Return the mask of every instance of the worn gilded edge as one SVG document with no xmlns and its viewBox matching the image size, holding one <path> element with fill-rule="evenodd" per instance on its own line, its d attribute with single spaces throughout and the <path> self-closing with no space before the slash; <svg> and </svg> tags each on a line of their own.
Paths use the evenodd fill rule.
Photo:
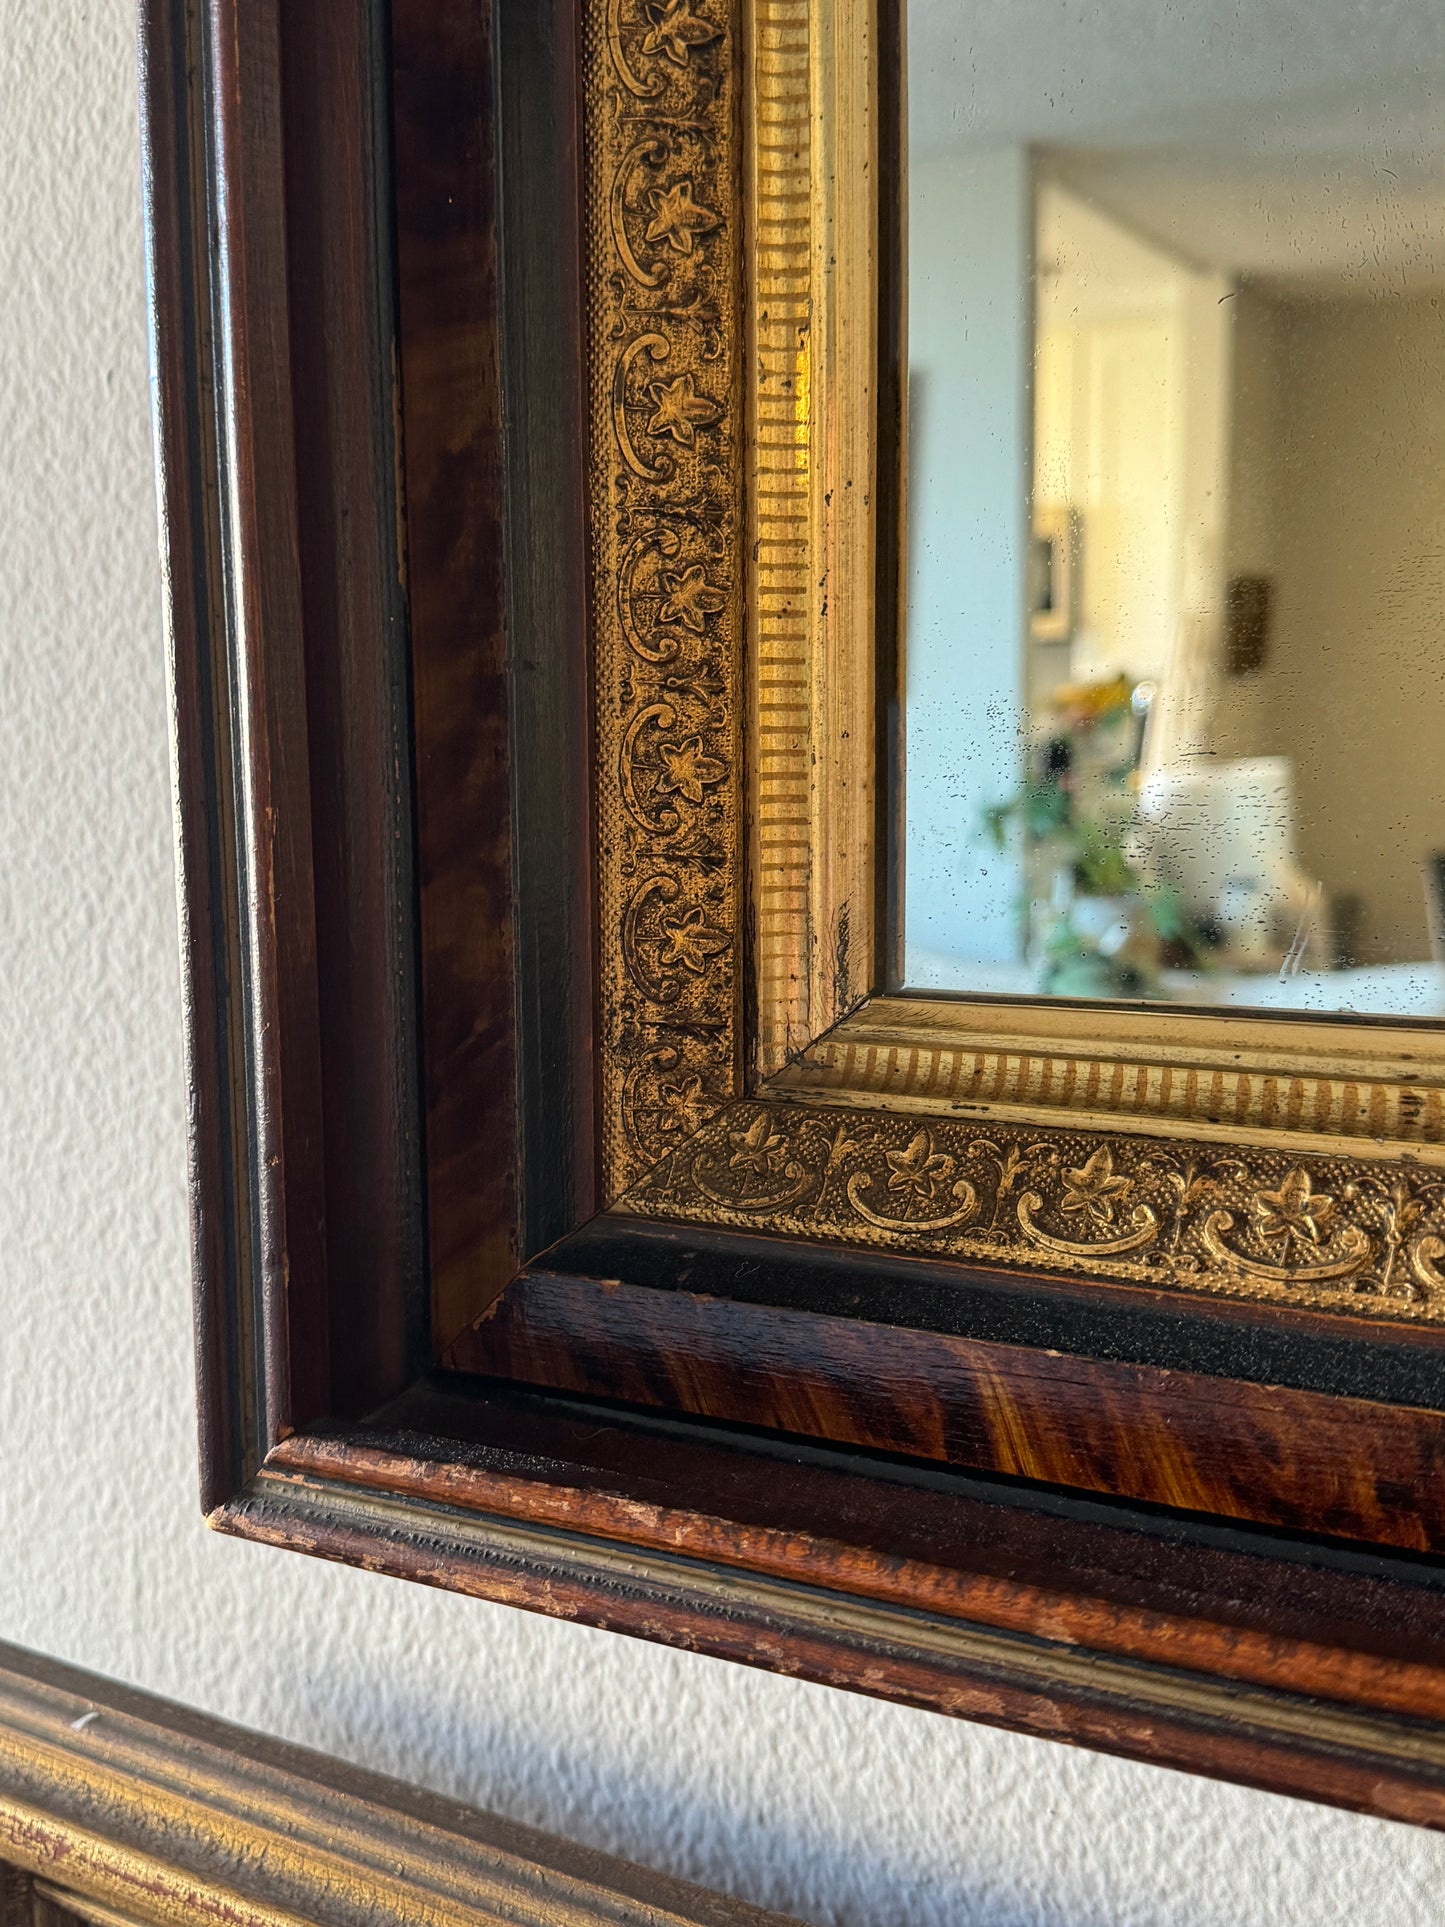
<svg viewBox="0 0 1445 1927">
<path fill-rule="evenodd" d="M 814 275 L 809 26 L 810 0 L 753 0 L 746 13 L 751 47 L 748 158 L 748 257 L 750 269 L 748 428 L 751 478 L 747 501 L 752 572 L 749 602 L 748 762 L 752 909 L 756 931 L 752 956 L 756 1001 L 754 1068 L 765 1076 L 814 1035 L 808 1025 L 815 827 L 812 740 L 815 664 L 812 528 Z"/>
<path fill-rule="evenodd" d="M 1348 1156 L 1408 1152 L 1424 1163 L 1445 1164 L 1445 1089 L 1420 1033 L 1193 1016 L 1010 1007 L 1004 1012 L 935 1000 L 880 997 L 788 1064 L 772 1083 L 774 1092 L 812 1101 L 1034 1123 L 1281 1145 Z"/>
<path fill-rule="evenodd" d="M 616 1208 L 627 1213 L 815 1239 L 1035 1272 L 1045 1270 L 1166 1289 L 1272 1302 L 1369 1318 L 1435 1323 L 1445 1321 L 1445 1173 L 1411 1161 L 1303 1154 L 1299 1149 L 1187 1142 L 1104 1131 L 1085 1131 L 780 1101 L 740 1100 L 647 1174 Z"/>
<path fill-rule="evenodd" d="M 768 1664 L 808 1677 L 1050 1737 L 1281 1788 L 1421 1824 L 1445 1824 L 1445 1729 L 1435 1722 L 1352 1708 L 1309 1696 L 1010 1631 L 741 1570 L 449 1505 L 356 1490 L 320 1477 L 277 1479 L 264 1473 L 214 1520 L 223 1531 L 362 1565 L 696 1649 Z"/>
<path fill-rule="evenodd" d="M 741 1079 L 742 779 L 740 751 L 743 569 L 740 278 L 739 27 L 735 0 L 587 0 L 584 14 L 590 427 L 589 479 L 593 596 L 600 1000 L 601 1130 L 605 1194 L 614 1195 L 733 1096 Z"/>
<path fill-rule="evenodd" d="M 751 853 L 753 1071 L 767 1077 L 857 1003 L 873 979 L 874 484 L 876 437 L 876 176 L 874 0 L 752 0 L 749 7 L 748 246 L 748 505 L 750 557 L 747 771 Z"/>
<path fill-rule="evenodd" d="M 602 1927 L 783 1927 L 780 1919 L 512 1822 L 257 1736 L 0 1644 L 0 1858 L 127 1921 L 177 1927 L 208 1920 L 238 1927 Z"/>
</svg>

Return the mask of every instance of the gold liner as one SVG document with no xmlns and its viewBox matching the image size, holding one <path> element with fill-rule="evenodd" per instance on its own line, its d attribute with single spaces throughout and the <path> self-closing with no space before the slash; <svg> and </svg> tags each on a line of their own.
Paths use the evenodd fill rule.
<svg viewBox="0 0 1445 1927">
<path fill-rule="evenodd" d="M 1445 1314 L 1438 1170 L 1445 1165 L 1445 1031 L 1435 1028 L 874 995 L 875 612 L 878 253 L 877 0 L 588 0 L 587 132 L 604 1195 L 620 1210 L 1388 1318 L 1434 1322 Z M 987 1179 L 992 1157 L 1033 1174 L 1000 1205 Z M 1069 1175 L 1109 1181 L 1101 1217 Z"/>
<path fill-rule="evenodd" d="M 859 1245 L 986 1266 L 1071 1274 L 1135 1285 L 1245 1298 L 1394 1321 L 1445 1322 L 1445 1172 L 1212 1143 L 1200 1145 L 1107 1133 L 976 1125 L 879 1109 L 742 1100 L 662 1162 L 623 1201 L 628 1213 Z"/>
</svg>

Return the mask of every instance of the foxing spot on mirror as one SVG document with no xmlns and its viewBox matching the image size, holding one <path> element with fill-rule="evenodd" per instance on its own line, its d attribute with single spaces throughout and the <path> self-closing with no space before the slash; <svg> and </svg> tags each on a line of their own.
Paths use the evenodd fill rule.
<svg viewBox="0 0 1445 1927">
<path fill-rule="evenodd" d="M 1434 0 L 1010 0 L 907 0 L 906 307 L 904 977 L 910 989 L 1445 1018 L 1445 13 Z"/>
</svg>

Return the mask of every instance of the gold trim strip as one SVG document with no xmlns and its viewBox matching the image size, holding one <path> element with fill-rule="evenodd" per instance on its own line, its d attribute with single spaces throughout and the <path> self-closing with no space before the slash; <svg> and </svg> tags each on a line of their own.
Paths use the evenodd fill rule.
<svg viewBox="0 0 1445 1927">
<path fill-rule="evenodd" d="M 854 1005 L 872 981 L 872 841 L 874 329 L 871 321 L 876 219 L 871 0 L 751 0 L 748 207 L 751 254 L 748 445 L 750 555 L 748 737 L 755 1075 L 768 1076 Z"/>
<path fill-rule="evenodd" d="M 1445 1323 L 1445 1172 L 1360 1158 L 1308 1156 L 1295 1147 L 1194 1145 L 1105 1131 L 974 1124 L 895 1111 L 747 1100 L 737 1103 L 653 1170 L 616 1208 L 628 1213 L 941 1257 L 1005 1269 L 1072 1273 L 1098 1280 L 1277 1303 L 1374 1320 Z"/>
<path fill-rule="evenodd" d="M 1296 1144 L 1302 1150 L 1411 1155 L 1420 1162 L 1445 1163 L 1445 1093 L 1425 1035 L 1397 1028 L 1120 1011 L 885 997 L 873 1000 L 787 1066 L 768 1088 L 802 1101 L 872 1107 L 882 1101 L 894 1110 L 1193 1137 L 1203 1140 Z"/>
<path fill-rule="evenodd" d="M 753 0 L 750 16 L 752 125 L 750 146 L 749 211 L 755 277 L 750 318 L 749 443 L 757 482 L 749 502 L 750 547 L 754 556 L 750 603 L 751 670 L 749 702 L 752 815 L 752 895 L 757 934 L 752 964 L 757 989 L 756 1065 L 766 1073 L 810 1039 L 808 967 L 813 839 L 811 750 L 813 637 L 811 620 L 812 368 L 812 163 L 809 103 L 809 0 Z"/>
<path fill-rule="evenodd" d="M 587 215 L 598 894 L 601 939 L 600 1050 L 603 1190 L 612 1197 L 734 1095 L 739 1083 L 742 820 L 739 734 L 742 577 L 738 24 L 732 0 L 588 0 L 585 18 Z"/>
<path fill-rule="evenodd" d="M 218 1722 L 5 1644 L 0 1649 L 0 1912 L 5 1922 L 31 1918 L 28 1902 L 42 1892 L 89 1920 L 155 1927 L 333 1927 L 365 1921 L 371 1927 L 697 1927 L 720 1919 L 717 1897 L 516 1823 Z M 781 1917 L 739 1907 L 738 1920 L 762 1927 L 788 1927 Z"/>
</svg>

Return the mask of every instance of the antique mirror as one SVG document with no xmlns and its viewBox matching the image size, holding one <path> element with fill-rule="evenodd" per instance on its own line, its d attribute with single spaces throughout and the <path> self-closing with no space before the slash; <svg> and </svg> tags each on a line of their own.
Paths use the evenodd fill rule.
<svg viewBox="0 0 1445 1927">
<path fill-rule="evenodd" d="M 903 982 L 918 989 L 1429 1021 L 1444 1015 L 1438 950 L 1440 854 L 1445 798 L 1431 752 L 1445 681 L 1437 638 L 1440 294 L 1445 266 L 1445 131 L 1437 97 L 1443 27 L 1428 9 L 1312 8 L 1306 20 L 1291 6 L 978 10 L 914 0 L 909 14 L 906 679 Z"/>
<path fill-rule="evenodd" d="M 620 772 L 620 835 L 602 846 L 601 887 L 623 938 L 613 981 L 620 1181 L 721 1094 L 718 1014 L 739 991 L 720 960 L 737 917 L 721 852 L 733 748 L 720 728 L 726 697 L 678 673 L 709 670 L 734 621 L 744 628 L 746 881 L 745 1024 L 760 1111 L 731 1110 L 704 1145 L 659 1161 L 626 1206 L 815 1233 L 1426 1326 L 1440 1315 L 1436 914 L 1443 812 L 1427 744 L 1439 709 L 1435 370 L 1445 223 L 1435 76 L 1445 50 L 1434 16 L 1256 9 L 913 5 L 872 61 L 865 19 L 834 8 L 805 51 L 792 12 L 759 7 L 749 179 L 753 279 L 736 342 L 640 333 L 660 271 L 630 248 L 642 216 L 701 314 L 715 212 L 693 198 L 697 162 L 665 131 L 616 155 L 609 205 L 624 271 L 594 325 L 631 336 L 609 377 L 619 453 L 593 533 L 620 626 L 602 623 L 601 780 Z M 745 441 L 747 550 L 729 554 L 723 500 L 692 535 L 671 506 L 735 432 Z M 709 396 L 730 350 L 749 379 L 737 424 Z M 704 546 L 741 569 L 739 617 Z M 645 86 L 620 124 L 643 127 Z"/>
<path fill-rule="evenodd" d="M 1445 821 L 1436 762 L 1445 415 L 1445 26 L 1425 2 L 1154 0 L 345 0 L 326 19 L 267 0 L 145 0 L 148 171 L 188 973 L 204 1497 L 216 1528 L 890 1697 L 1438 1825 L 1445 1817 Z"/>
</svg>

